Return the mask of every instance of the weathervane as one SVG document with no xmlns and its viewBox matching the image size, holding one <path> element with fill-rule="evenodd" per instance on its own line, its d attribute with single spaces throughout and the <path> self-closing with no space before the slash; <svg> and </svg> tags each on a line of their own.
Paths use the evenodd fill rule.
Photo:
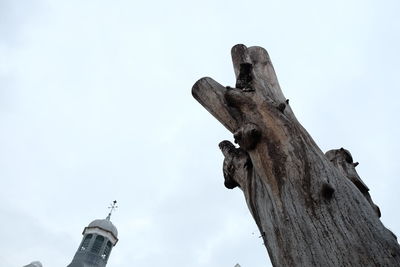
<svg viewBox="0 0 400 267">
<path fill-rule="evenodd" d="M 110 220 L 111 215 L 113 211 L 117 209 L 119 207 L 115 204 L 117 204 L 117 202 L 115 199 L 111 204 L 110 202 L 110 206 L 107 208 L 111 210 L 110 211 L 106 219 Z"/>
</svg>

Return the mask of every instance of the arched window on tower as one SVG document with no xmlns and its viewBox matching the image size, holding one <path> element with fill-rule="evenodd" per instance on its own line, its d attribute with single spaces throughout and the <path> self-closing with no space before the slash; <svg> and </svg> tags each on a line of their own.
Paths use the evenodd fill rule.
<svg viewBox="0 0 400 267">
<path fill-rule="evenodd" d="M 91 250 L 91 252 L 95 253 L 99 253 L 100 250 L 104 241 L 104 237 L 100 235 L 98 235 L 95 240 Z"/>
<path fill-rule="evenodd" d="M 111 249 L 112 245 L 110 241 L 108 241 L 104 250 L 104 253 L 102 254 L 102 258 L 106 260 L 108 259 Z"/>
<path fill-rule="evenodd" d="M 87 234 L 89 235 L 86 235 L 84 239 L 80 248 L 80 250 L 84 250 L 88 249 L 89 244 L 91 239 L 93 235 L 91 234 Z"/>
</svg>

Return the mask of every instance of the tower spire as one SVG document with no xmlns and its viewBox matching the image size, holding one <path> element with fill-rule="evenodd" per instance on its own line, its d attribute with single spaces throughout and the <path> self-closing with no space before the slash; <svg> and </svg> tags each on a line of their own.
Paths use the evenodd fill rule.
<svg viewBox="0 0 400 267">
<path fill-rule="evenodd" d="M 107 208 L 111 210 L 110 211 L 107 217 L 106 216 L 107 221 L 108 219 L 109 221 L 112 214 L 112 212 L 118 208 L 117 204 L 116 206 L 117 202 L 115 199 L 112 203 L 109 204 L 111 205 Z"/>
</svg>

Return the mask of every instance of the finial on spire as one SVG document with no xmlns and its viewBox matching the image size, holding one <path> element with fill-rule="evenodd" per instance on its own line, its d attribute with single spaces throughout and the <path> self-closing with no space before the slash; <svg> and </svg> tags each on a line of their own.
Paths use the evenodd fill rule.
<svg viewBox="0 0 400 267">
<path fill-rule="evenodd" d="M 110 206 L 107 208 L 111 210 L 110 211 L 107 217 L 105 218 L 108 220 L 110 220 L 111 215 L 113 211 L 117 209 L 119 207 L 115 204 L 117 204 L 117 202 L 115 199 L 111 204 L 110 202 Z"/>
</svg>

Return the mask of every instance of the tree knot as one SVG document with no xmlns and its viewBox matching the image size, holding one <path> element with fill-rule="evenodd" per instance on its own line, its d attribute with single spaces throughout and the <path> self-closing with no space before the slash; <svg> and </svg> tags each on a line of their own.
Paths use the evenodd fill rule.
<svg viewBox="0 0 400 267">
<path fill-rule="evenodd" d="M 234 141 L 239 144 L 241 148 L 245 149 L 247 151 L 254 149 L 259 141 L 261 136 L 261 132 L 258 126 L 252 123 L 247 123 L 238 129 L 234 134 Z"/>
</svg>

